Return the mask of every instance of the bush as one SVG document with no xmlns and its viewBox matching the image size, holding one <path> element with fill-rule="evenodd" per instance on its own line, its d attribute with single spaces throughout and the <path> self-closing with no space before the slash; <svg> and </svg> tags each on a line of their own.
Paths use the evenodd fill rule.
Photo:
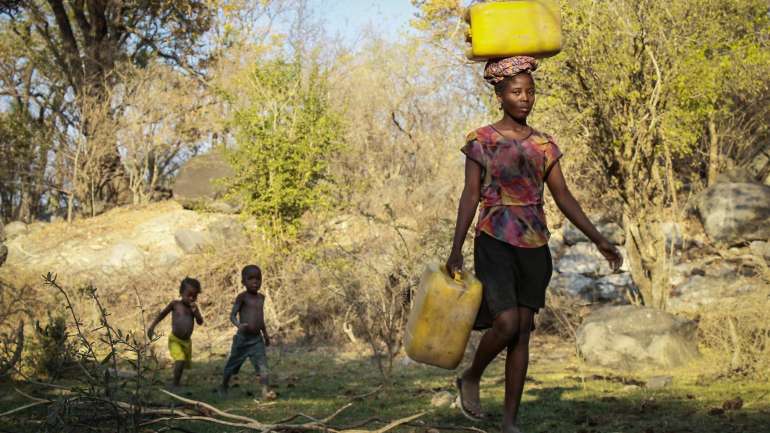
<svg viewBox="0 0 770 433">
<path fill-rule="evenodd" d="M 67 326 L 64 314 L 60 312 L 53 315 L 49 312 L 47 316 L 49 322 L 42 327 L 38 321 L 35 322 L 35 334 L 30 349 L 29 361 L 35 373 L 45 375 L 52 381 L 61 377 L 66 367 L 73 364 L 74 358 L 74 346 L 68 339 Z"/>
<path fill-rule="evenodd" d="M 707 311 L 702 311 L 699 323 L 699 330 L 702 343 L 709 349 L 713 350 L 720 359 L 719 365 L 723 366 L 722 373 L 728 375 L 742 375 L 765 379 L 770 378 L 770 321 L 767 316 L 768 308 L 770 304 L 770 287 L 739 300 L 726 300 L 720 303 L 718 308 L 712 308 Z"/>
</svg>

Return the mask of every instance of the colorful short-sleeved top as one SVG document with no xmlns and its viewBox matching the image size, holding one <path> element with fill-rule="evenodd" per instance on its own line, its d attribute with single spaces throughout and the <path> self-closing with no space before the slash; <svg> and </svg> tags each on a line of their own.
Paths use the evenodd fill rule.
<svg viewBox="0 0 770 433">
<path fill-rule="evenodd" d="M 483 168 L 479 215 L 476 230 L 476 236 L 484 232 L 497 239 L 518 247 L 533 248 L 546 245 L 550 236 L 547 226 L 543 205 L 543 196 L 545 179 L 553 166 L 562 156 L 560 149 L 551 137 L 533 129 L 531 134 L 523 140 L 510 140 L 503 137 L 491 126 L 486 126 L 469 133 L 462 151 L 466 157 L 478 163 Z"/>
</svg>

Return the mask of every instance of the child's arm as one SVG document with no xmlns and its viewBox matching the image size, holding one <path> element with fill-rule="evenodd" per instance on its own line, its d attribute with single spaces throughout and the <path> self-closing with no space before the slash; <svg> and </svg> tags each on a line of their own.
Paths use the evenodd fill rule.
<svg viewBox="0 0 770 433">
<path fill-rule="evenodd" d="M 264 301 L 265 299 L 263 295 L 263 301 L 261 306 L 261 310 L 260 314 L 262 318 L 261 323 L 260 331 L 262 334 L 264 340 L 265 346 L 270 346 L 270 339 L 268 334 L 266 328 L 264 317 Z"/>
<path fill-rule="evenodd" d="M 196 321 L 198 325 L 202 325 L 204 322 L 201 312 L 196 303 L 192 303 L 191 305 L 191 309 Z"/>
<path fill-rule="evenodd" d="M 270 346 L 270 339 L 269 337 L 265 326 L 264 323 L 263 324 L 260 330 L 263 336 L 265 346 Z"/>
<path fill-rule="evenodd" d="M 147 330 L 147 334 L 149 338 L 153 339 L 154 329 L 158 323 L 164 319 L 173 309 L 174 301 L 172 301 L 161 311 L 151 323 Z"/>
<path fill-rule="evenodd" d="M 230 319 L 231 323 L 235 326 L 240 330 L 241 328 L 241 324 L 238 319 L 238 312 L 240 311 L 242 304 L 242 294 L 239 294 L 236 298 L 233 305 L 231 312 Z"/>
</svg>

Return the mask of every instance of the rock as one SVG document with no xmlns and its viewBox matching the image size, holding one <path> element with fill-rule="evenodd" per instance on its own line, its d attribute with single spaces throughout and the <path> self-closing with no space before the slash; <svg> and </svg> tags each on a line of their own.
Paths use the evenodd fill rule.
<svg viewBox="0 0 770 433">
<path fill-rule="evenodd" d="M 559 257 L 562 252 L 565 245 L 564 239 L 561 231 L 555 231 L 550 237 L 548 243 L 549 249 L 552 257 Z"/>
<path fill-rule="evenodd" d="M 673 376 L 654 376 L 649 379 L 645 384 L 646 389 L 656 390 L 665 388 L 670 387 L 673 383 Z"/>
<path fill-rule="evenodd" d="M 734 274 L 722 277 L 695 274 L 687 278 L 684 283 L 672 289 L 667 304 L 668 311 L 680 313 L 694 313 L 707 306 L 718 306 L 725 301 L 738 298 L 746 293 L 762 290 L 762 285 L 760 281 L 752 279 L 739 278 Z"/>
<path fill-rule="evenodd" d="M 612 270 L 604 257 L 592 243 L 581 242 L 566 249 L 560 258 L 554 260 L 555 266 L 558 271 L 562 273 L 577 273 L 595 276 L 602 276 L 611 274 Z M 621 271 L 629 271 L 629 266 L 626 252 L 624 247 L 617 247 L 624 259 Z"/>
<path fill-rule="evenodd" d="M 434 394 L 431 400 L 431 406 L 439 408 L 446 407 L 450 407 L 452 404 L 455 398 L 453 394 L 447 391 L 441 391 Z"/>
<path fill-rule="evenodd" d="M 400 368 L 408 368 L 412 367 L 417 366 L 420 364 L 418 363 L 407 356 L 403 356 L 397 360 L 397 364 L 398 364 Z"/>
<path fill-rule="evenodd" d="M 18 221 L 14 221 L 4 226 L 4 228 L 6 239 L 10 240 L 19 236 L 27 234 L 28 230 L 28 226 L 24 222 Z"/>
<path fill-rule="evenodd" d="M 706 272 L 699 269 L 697 269 L 697 264 L 689 262 L 685 262 L 676 264 L 670 268 L 669 277 L 669 283 L 671 287 L 675 287 L 680 286 L 686 282 L 694 272 L 702 273 L 704 276 Z"/>
<path fill-rule="evenodd" d="M 770 186 L 752 183 L 717 183 L 704 191 L 698 201 L 698 210 L 701 221 L 710 239 L 730 245 L 756 240 L 767 240 L 770 236 L 770 225 L 768 221 L 770 217 Z"/>
<path fill-rule="evenodd" d="M 592 244 L 585 243 L 581 243 L 568 248 L 560 258 L 556 262 L 556 269 L 561 273 L 586 274 L 593 275 L 597 274 L 600 268 L 600 264 L 599 260 L 604 260 L 602 256 L 596 251 Z"/>
<path fill-rule="evenodd" d="M 221 245 L 232 245 L 245 243 L 247 236 L 243 226 L 236 218 L 229 217 L 225 218 L 217 219 L 208 224 L 207 230 L 210 234 L 213 241 Z"/>
<path fill-rule="evenodd" d="M 129 242 L 120 242 L 112 247 L 109 252 L 104 267 L 107 269 L 115 269 L 128 268 L 143 267 L 145 257 L 142 251 L 135 245 Z"/>
<path fill-rule="evenodd" d="M 206 246 L 210 244 L 210 240 L 202 233 L 198 231 L 189 229 L 179 229 L 174 233 L 174 238 L 178 246 L 186 253 L 197 253 L 202 251 Z"/>
<path fill-rule="evenodd" d="M 770 242 L 766 241 L 754 241 L 749 244 L 749 248 L 752 253 L 759 257 L 762 257 L 767 260 L 770 260 Z"/>
<path fill-rule="evenodd" d="M 231 203 L 221 200 L 217 200 L 206 204 L 205 209 L 211 212 L 221 213 L 228 214 L 234 214 L 239 213 L 242 209 L 242 205 L 235 203 Z"/>
<path fill-rule="evenodd" d="M 611 274 L 601 278 L 596 282 L 597 291 L 594 300 L 604 301 L 627 302 L 626 294 L 628 290 L 634 287 L 634 283 L 629 272 L 623 272 L 615 274 Z"/>
<path fill-rule="evenodd" d="M 660 223 L 659 227 L 664 236 L 666 248 L 669 252 L 672 248 L 680 250 L 687 246 L 682 225 L 676 222 L 669 221 L 665 221 Z"/>
<path fill-rule="evenodd" d="M 697 349 L 696 338 L 697 325 L 693 322 L 656 309 L 628 305 L 607 307 L 596 311 L 586 318 L 577 330 L 577 347 L 579 355 L 588 362 L 611 368 L 627 370 L 650 367 L 665 368 L 680 366 L 699 356 Z"/>
<path fill-rule="evenodd" d="M 636 391 L 640 389 L 640 387 L 641 386 L 629 384 L 631 385 L 626 385 L 620 389 L 622 390 L 620 391 L 628 392 L 632 392 Z"/>
<path fill-rule="evenodd" d="M 213 206 L 220 211 L 225 208 L 221 204 L 226 203 L 222 200 L 225 193 L 225 188 L 217 183 L 219 179 L 234 175 L 234 171 L 219 150 L 210 153 L 193 157 L 182 166 L 172 188 L 174 199 L 188 209 L 209 209 Z M 235 203 L 227 208 L 230 210 L 239 208 Z"/>
<path fill-rule="evenodd" d="M 714 260 L 706 264 L 701 265 L 704 275 L 709 277 L 716 278 L 730 278 L 734 277 L 737 273 L 737 269 L 735 265 L 730 263 L 723 260 Z"/>
<path fill-rule="evenodd" d="M 595 287 L 595 283 L 593 279 L 577 273 L 556 273 L 553 277 L 549 285 L 556 293 L 576 297 L 580 297 L 590 301 L 592 297 L 591 293 Z"/>
<path fill-rule="evenodd" d="M 606 222 L 604 223 L 596 223 L 597 230 L 611 242 L 616 245 L 622 245 L 625 240 L 625 236 L 624 231 L 621 226 L 613 222 Z M 578 228 L 568 221 L 564 224 L 563 233 L 563 238 L 566 244 L 573 245 L 583 242 L 591 242 Z"/>
</svg>

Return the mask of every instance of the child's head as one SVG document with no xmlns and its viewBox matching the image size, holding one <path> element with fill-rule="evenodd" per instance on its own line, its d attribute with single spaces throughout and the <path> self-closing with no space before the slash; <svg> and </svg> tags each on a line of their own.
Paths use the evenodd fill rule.
<svg viewBox="0 0 770 433">
<path fill-rule="evenodd" d="M 199 293 L 201 292 L 201 287 L 200 283 L 197 279 L 186 277 L 180 283 L 179 291 L 182 301 L 188 304 L 195 302 Z"/>
<path fill-rule="evenodd" d="M 254 293 L 258 292 L 259 288 L 261 287 L 262 277 L 262 272 L 260 268 L 256 265 L 246 265 L 242 270 L 242 284 L 244 285 L 248 292 Z"/>
</svg>

